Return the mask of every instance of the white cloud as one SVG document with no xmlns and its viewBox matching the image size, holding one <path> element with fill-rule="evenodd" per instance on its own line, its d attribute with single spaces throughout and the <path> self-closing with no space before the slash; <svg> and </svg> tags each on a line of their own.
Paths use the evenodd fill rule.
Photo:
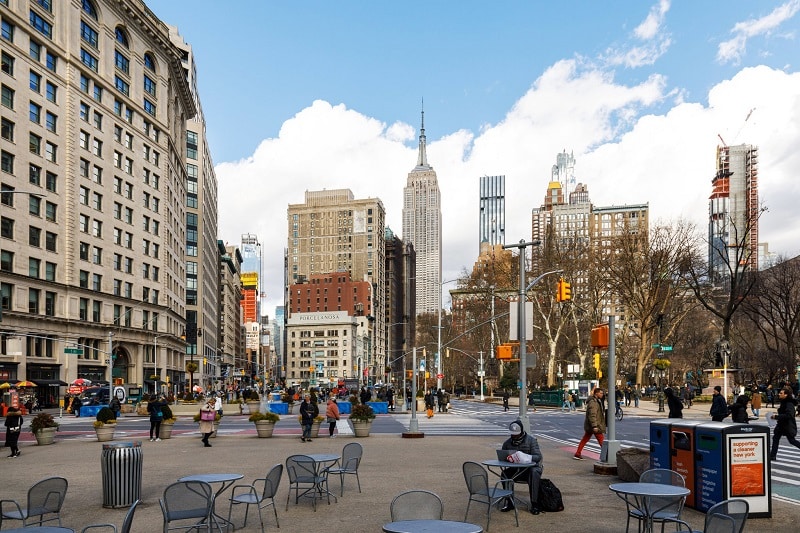
<svg viewBox="0 0 800 533">
<path fill-rule="evenodd" d="M 800 0 L 791 0 L 774 9 L 771 13 L 763 17 L 736 23 L 730 32 L 734 35 L 731 39 L 720 43 L 718 47 L 717 60 L 721 63 L 729 63 L 738 64 L 746 49 L 747 40 L 752 37 L 770 33 L 784 22 L 792 18 L 800 9 Z"/>
<path fill-rule="evenodd" d="M 654 64 L 656 60 L 667 52 L 671 44 L 671 38 L 664 28 L 666 15 L 670 7 L 670 0 L 661 0 L 658 4 L 652 7 L 644 21 L 634 29 L 633 36 L 643 43 L 635 45 L 627 44 L 620 47 L 609 47 L 600 59 L 608 66 L 622 66 L 633 68 Z"/>
<path fill-rule="evenodd" d="M 800 195 L 800 183 L 794 178 L 800 161 L 800 76 L 765 67 L 749 68 L 710 89 L 706 104 L 685 101 L 681 88 L 668 88 L 664 78 L 656 75 L 637 85 L 618 84 L 609 73 L 581 66 L 577 60 L 561 61 L 547 69 L 498 124 L 488 124 L 477 133 L 461 130 L 428 141 L 428 160 L 437 172 L 443 199 L 444 280 L 456 278 L 464 267 L 471 268 L 477 254 L 478 178 L 483 175 L 505 174 L 507 187 L 507 243 L 530 237 L 530 211 L 542 203 L 556 154 L 564 149 L 575 152 L 577 180 L 587 184 L 594 204 L 649 203 L 653 220 L 685 218 L 704 228 L 718 133 L 730 144 L 749 143 L 760 145 L 760 192 L 769 212 L 761 219 L 761 241 L 770 241 L 770 249 L 790 256 L 799 252 L 796 237 L 800 224 L 795 204 Z M 388 125 L 346 107 L 318 100 L 285 123 L 276 138 L 265 139 L 249 159 L 218 165 L 220 216 L 220 236 L 235 243 L 243 233 L 255 233 L 263 244 L 268 313 L 282 301 L 283 251 L 287 244 L 287 204 L 304 202 L 304 190 L 350 188 L 356 197 L 379 197 L 386 206 L 388 223 L 397 234 L 401 233 L 402 190 L 417 159 L 416 129 L 404 123 Z M 647 114 L 652 106 L 673 105 L 665 114 Z M 435 121 L 435 108 L 426 113 L 426 122 Z M 746 123 L 748 110 L 756 108 Z"/>
</svg>

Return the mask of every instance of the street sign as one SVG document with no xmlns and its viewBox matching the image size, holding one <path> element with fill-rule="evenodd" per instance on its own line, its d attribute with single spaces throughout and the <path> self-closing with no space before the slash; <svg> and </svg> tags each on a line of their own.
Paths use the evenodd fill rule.
<svg viewBox="0 0 800 533">
<path fill-rule="evenodd" d="M 440 373 L 436 375 L 437 380 L 438 379 L 442 379 L 444 378 L 444 374 Z"/>
<path fill-rule="evenodd" d="M 656 349 L 657 349 L 662 345 L 658 344 L 653 344 L 652 343 L 651 348 Z"/>
<path fill-rule="evenodd" d="M 484 377 L 485 375 L 485 371 L 478 371 L 477 375 L 479 376 L 477 377 Z"/>
<path fill-rule="evenodd" d="M 662 345 L 664 346 L 661 346 L 661 350 L 664 351 L 671 351 L 673 350 L 673 346 L 666 345 Z"/>
<path fill-rule="evenodd" d="M 65 354 L 72 354 L 79 355 L 83 353 L 83 349 L 79 348 L 65 348 L 64 351 Z"/>
</svg>

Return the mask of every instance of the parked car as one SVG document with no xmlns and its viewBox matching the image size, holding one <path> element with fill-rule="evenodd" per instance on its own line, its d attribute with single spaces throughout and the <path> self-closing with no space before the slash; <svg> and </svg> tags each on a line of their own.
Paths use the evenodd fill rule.
<svg viewBox="0 0 800 533">
<path fill-rule="evenodd" d="M 104 405 L 109 403 L 109 387 L 91 387 L 86 389 L 80 394 L 79 398 L 81 402 L 81 405 L 104 404 Z"/>
</svg>

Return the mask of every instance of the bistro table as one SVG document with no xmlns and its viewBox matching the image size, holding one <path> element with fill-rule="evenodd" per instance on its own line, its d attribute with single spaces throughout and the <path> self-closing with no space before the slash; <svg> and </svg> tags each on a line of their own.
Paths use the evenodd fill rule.
<svg viewBox="0 0 800 533">
<path fill-rule="evenodd" d="M 388 523 L 383 526 L 383 532 L 388 533 L 482 533 L 484 529 L 480 526 L 475 524 L 463 522 L 445 520 L 425 519 L 417 520 L 405 520 Z"/>
<path fill-rule="evenodd" d="M 688 488 L 672 485 L 655 483 L 627 482 L 625 483 L 617 483 L 609 485 L 609 489 L 615 493 L 628 504 L 635 506 L 643 513 L 644 521 L 644 533 L 653 533 L 653 518 L 656 513 L 665 509 L 685 498 L 691 492 Z M 658 499 L 656 505 L 651 505 L 653 497 Z M 632 503 L 629 498 L 633 499 Z"/>
<path fill-rule="evenodd" d="M 231 473 L 211 473 L 207 474 L 198 474 L 181 477 L 177 480 L 181 482 L 188 481 L 200 481 L 205 482 L 211 485 L 220 484 L 220 488 L 215 493 L 215 505 L 217 500 L 222 493 L 233 485 L 237 481 L 243 478 L 243 474 Z M 228 524 L 235 530 L 234 524 L 229 522 L 226 518 L 217 514 L 214 509 L 213 515 L 214 519 L 217 523 L 218 527 L 222 524 L 227 529 Z"/>
<path fill-rule="evenodd" d="M 492 473 L 502 479 L 504 469 L 512 468 L 517 469 L 510 472 L 510 477 L 506 478 L 512 483 L 511 490 L 514 488 L 513 483 L 519 482 L 523 482 L 523 476 L 528 476 L 528 469 L 535 467 L 539 464 L 535 462 L 525 463 L 515 463 L 495 459 L 482 461 L 482 464 Z M 515 504 L 519 504 L 526 508 L 530 506 L 523 500 L 514 495 L 513 496 Z"/>
<path fill-rule="evenodd" d="M 314 470 L 315 476 L 319 476 L 324 471 L 335 463 L 340 459 L 340 455 L 332 454 L 317 453 L 315 454 L 304 454 L 300 457 L 296 457 L 297 462 L 305 463 L 309 462 L 302 459 L 306 457 L 313 460 Z M 316 492 L 321 500 L 323 495 L 332 496 L 337 503 L 338 501 L 337 497 L 327 489 L 324 489 L 321 483 L 318 483 Z"/>
<path fill-rule="evenodd" d="M 74 533 L 76 531 L 67 527 L 55 526 L 29 526 L 27 527 L 20 527 L 12 529 L 4 529 L 2 533 Z"/>
</svg>

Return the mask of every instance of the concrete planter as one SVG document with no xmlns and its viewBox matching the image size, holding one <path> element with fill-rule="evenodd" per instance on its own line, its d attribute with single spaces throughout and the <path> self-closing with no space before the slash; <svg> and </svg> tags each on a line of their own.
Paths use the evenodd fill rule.
<svg viewBox="0 0 800 533">
<path fill-rule="evenodd" d="M 319 421 L 315 421 L 312 423 L 311 430 L 311 437 L 315 439 L 318 438 L 321 422 Z"/>
<path fill-rule="evenodd" d="M 107 424 L 102 426 L 95 428 L 97 439 L 100 442 L 105 442 L 113 440 L 114 432 L 116 428 L 114 424 Z"/>
<path fill-rule="evenodd" d="M 174 426 L 174 422 L 162 421 L 159 433 L 159 437 L 163 440 L 170 439 Z"/>
<path fill-rule="evenodd" d="M 368 437 L 369 435 L 372 422 L 370 421 L 351 420 L 350 421 L 352 424 L 354 431 L 355 437 Z"/>
<path fill-rule="evenodd" d="M 57 428 L 53 427 L 47 427 L 49 428 L 44 428 L 34 433 L 38 445 L 46 445 L 53 444 Z"/>
<path fill-rule="evenodd" d="M 272 438 L 273 434 L 275 423 L 267 420 L 262 420 L 255 422 L 258 438 Z"/>
</svg>

